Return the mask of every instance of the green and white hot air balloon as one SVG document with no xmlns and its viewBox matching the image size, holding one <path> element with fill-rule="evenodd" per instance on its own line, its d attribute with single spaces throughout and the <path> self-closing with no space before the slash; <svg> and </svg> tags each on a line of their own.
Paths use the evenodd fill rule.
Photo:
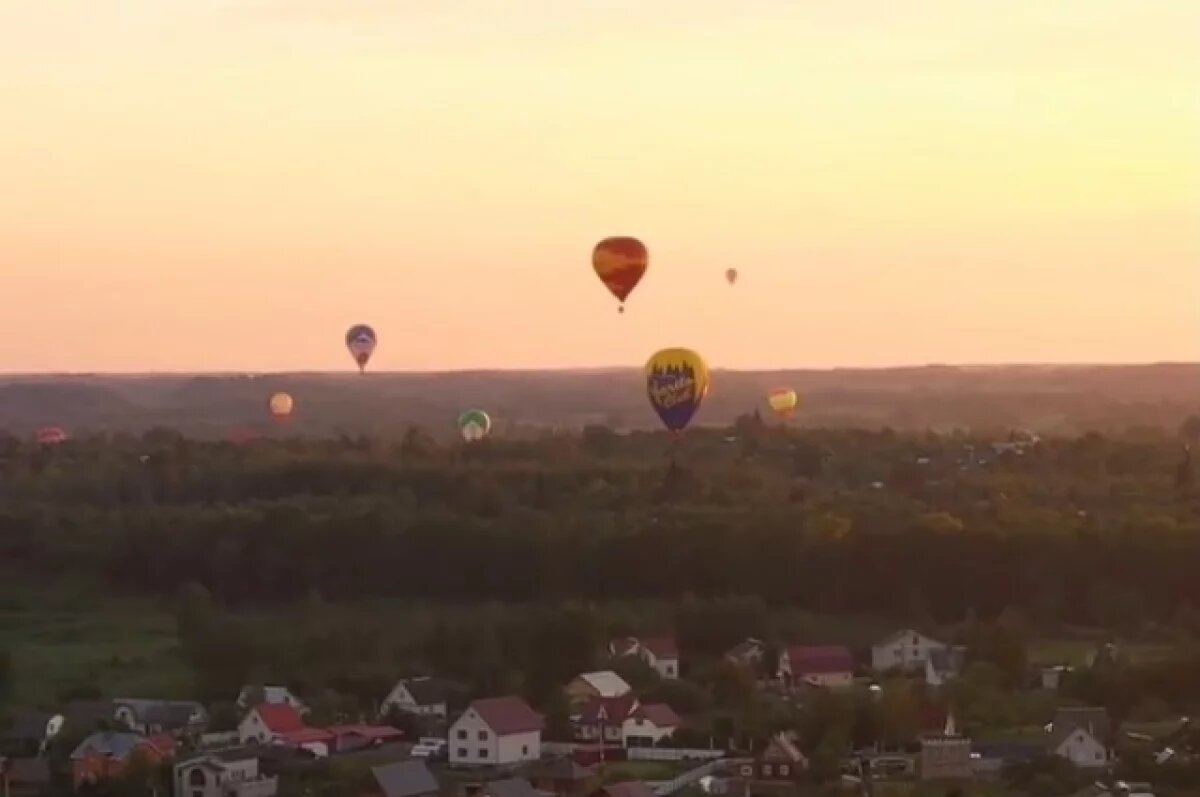
<svg viewBox="0 0 1200 797">
<path fill-rule="evenodd" d="M 487 413 L 478 409 L 471 409 L 462 413 L 458 419 L 458 427 L 465 442 L 476 442 L 487 436 L 491 428 L 491 419 Z"/>
</svg>

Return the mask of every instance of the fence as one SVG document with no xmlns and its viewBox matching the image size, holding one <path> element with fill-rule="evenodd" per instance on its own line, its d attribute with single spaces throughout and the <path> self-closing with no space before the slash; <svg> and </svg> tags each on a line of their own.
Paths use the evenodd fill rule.
<svg viewBox="0 0 1200 797">
<path fill-rule="evenodd" d="M 627 751 L 627 759 L 635 761 L 665 761 L 674 762 L 690 760 L 715 761 L 725 756 L 725 751 L 699 748 L 666 748 L 644 747 L 629 747 Z"/>
</svg>

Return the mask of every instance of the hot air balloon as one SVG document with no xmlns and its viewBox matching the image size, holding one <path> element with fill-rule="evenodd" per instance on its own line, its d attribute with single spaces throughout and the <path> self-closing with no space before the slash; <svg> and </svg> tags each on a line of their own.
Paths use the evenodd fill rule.
<svg viewBox="0 0 1200 797">
<path fill-rule="evenodd" d="M 68 437 L 67 433 L 61 427 L 43 427 L 38 430 L 36 434 L 36 439 L 39 444 L 45 446 L 57 445 L 65 441 Z"/>
<path fill-rule="evenodd" d="M 794 390 L 787 388 L 775 388 L 770 391 L 768 395 L 768 403 L 771 409 L 781 417 L 786 418 L 790 417 L 793 413 L 798 403 L 798 396 Z"/>
<path fill-rule="evenodd" d="M 376 333 L 369 325 L 359 324 L 351 327 L 347 332 L 345 338 L 346 345 L 358 366 L 361 372 L 365 372 L 365 368 L 375 349 L 377 342 Z"/>
<path fill-rule="evenodd" d="M 462 413 L 458 419 L 458 426 L 463 439 L 467 442 L 474 442 L 482 439 L 489 434 L 491 426 L 491 419 L 486 412 L 476 409 L 471 409 Z"/>
<path fill-rule="evenodd" d="M 269 409 L 272 415 L 276 420 L 283 421 L 287 420 L 292 414 L 294 410 L 294 401 L 291 395 L 285 392 L 277 392 L 270 397 L 269 404 Z"/>
<path fill-rule="evenodd" d="M 728 268 L 725 273 L 725 277 L 727 281 L 731 286 L 735 284 L 738 278 L 738 273 L 737 269 L 733 268 Z"/>
<path fill-rule="evenodd" d="M 694 351 L 684 348 L 667 348 L 652 355 L 645 365 L 646 389 L 651 405 L 669 430 L 678 433 L 686 427 L 700 406 L 708 392 L 710 384 L 709 371 L 702 357 Z"/>
<path fill-rule="evenodd" d="M 592 262 L 595 272 L 608 289 L 620 302 L 619 312 L 624 312 L 624 302 L 641 280 L 648 267 L 648 250 L 641 241 L 632 237 L 610 237 L 600 241 L 593 249 Z"/>
</svg>

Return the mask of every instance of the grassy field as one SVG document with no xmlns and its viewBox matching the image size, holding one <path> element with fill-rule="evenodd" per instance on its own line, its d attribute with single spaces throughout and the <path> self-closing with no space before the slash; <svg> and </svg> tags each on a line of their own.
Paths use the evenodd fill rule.
<svg viewBox="0 0 1200 797">
<path fill-rule="evenodd" d="M 73 688 L 94 687 L 107 696 L 140 696 L 187 697 L 191 678 L 178 653 L 174 621 L 163 608 L 151 602 L 110 598 L 97 600 L 104 593 L 82 587 L 32 590 L 7 584 L 0 588 L 0 645 L 12 653 L 15 673 L 14 704 L 26 706 L 55 705 L 60 694 Z"/>
</svg>

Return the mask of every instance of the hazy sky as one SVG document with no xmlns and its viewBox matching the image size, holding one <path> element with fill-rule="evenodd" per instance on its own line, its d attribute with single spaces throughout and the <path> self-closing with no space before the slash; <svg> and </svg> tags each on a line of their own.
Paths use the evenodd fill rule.
<svg viewBox="0 0 1200 797">
<path fill-rule="evenodd" d="M 717 367 L 872 365 L 937 362 L 1197 360 L 1200 356 L 1200 8 L 1196 0 L 746 0 L 0 0 L 0 371 L 352 368 L 341 334 L 354 321 L 376 325 L 380 370 L 639 364 L 657 347 L 691 345 Z M 651 267 L 623 317 L 589 267 L 592 243 L 609 234 L 639 235 L 651 250 Z M 733 290 L 722 279 L 731 264 L 742 273 Z"/>
</svg>

